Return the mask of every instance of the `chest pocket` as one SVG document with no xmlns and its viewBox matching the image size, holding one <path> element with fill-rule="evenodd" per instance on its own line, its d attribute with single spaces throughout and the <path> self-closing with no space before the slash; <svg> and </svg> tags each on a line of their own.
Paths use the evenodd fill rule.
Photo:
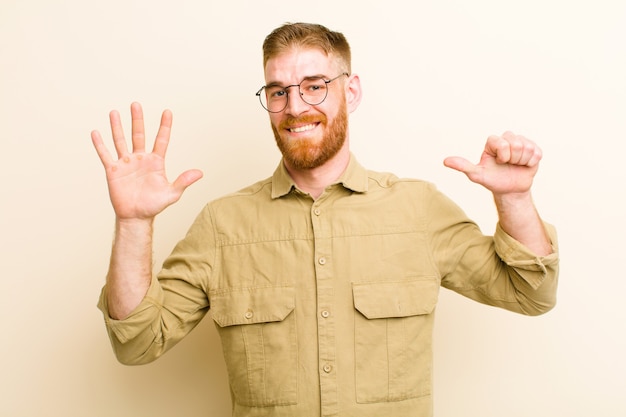
<svg viewBox="0 0 626 417">
<path fill-rule="evenodd" d="M 244 406 L 261 407 L 297 404 L 297 348 L 295 308 L 295 293 L 293 287 L 262 287 L 232 290 L 211 294 L 211 313 L 221 338 L 231 388 L 236 402 Z"/>
<path fill-rule="evenodd" d="M 366 403 L 397 401 L 429 395 L 432 389 L 432 334 L 434 318 L 434 310 L 438 299 L 439 283 L 435 277 L 420 277 L 407 281 L 360 283 L 353 284 L 353 294 L 355 310 L 355 370 L 357 402 Z"/>
</svg>

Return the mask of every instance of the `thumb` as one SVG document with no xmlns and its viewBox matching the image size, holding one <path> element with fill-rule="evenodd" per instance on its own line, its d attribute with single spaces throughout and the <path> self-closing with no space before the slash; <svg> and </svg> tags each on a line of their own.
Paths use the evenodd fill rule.
<svg viewBox="0 0 626 417">
<path fill-rule="evenodd" d="M 477 171 L 477 167 L 465 158 L 459 157 L 447 157 L 443 162 L 445 166 L 456 170 L 469 175 Z"/>
<path fill-rule="evenodd" d="M 192 169 L 184 172 L 175 180 L 173 184 L 174 188 L 178 190 L 181 195 L 183 191 L 192 184 L 201 179 L 203 175 L 202 171 L 196 169 Z"/>
</svg>

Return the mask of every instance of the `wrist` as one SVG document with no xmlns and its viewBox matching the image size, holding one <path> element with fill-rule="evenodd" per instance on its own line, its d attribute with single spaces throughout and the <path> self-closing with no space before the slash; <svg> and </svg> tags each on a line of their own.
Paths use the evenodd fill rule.
<svg viewBox="0 0 626 417">
<path fill-rule="evenodd" d="M 532 195 L 530 190 L 523 192 L 501 193 L 493 193 L 493 197 L 495 202 L 498 207 L 521 207 L 534 206 Z"/>
<path fill-rule="evenodd" d="M 148 228 L 152 229 L 154 221 L 154 217 L 146 218 L 124 218 L 116 217 L 115 220 L 116 230 L 127 229 L 143 229 Z"/>
<path fill-rule="evenodd" d="M 151 244 L 153 229 L 154 218 L 139 219 L 121 218 L 116 218 L 115 223 L 115 241 L 131 241 L 142 245 L 147 243 Z"/>
</svg>

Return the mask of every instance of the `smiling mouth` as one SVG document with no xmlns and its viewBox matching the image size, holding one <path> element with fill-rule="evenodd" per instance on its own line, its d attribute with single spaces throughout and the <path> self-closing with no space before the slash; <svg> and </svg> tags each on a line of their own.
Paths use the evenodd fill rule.
<svg viewBox="0 0 626 417">
<path fill-rule="evenodd" d="M 297 127 L 287 129 L 292 133 L 300 133 L 304 132 L 309 131 L 315 128 L 318 125 L 311 123 L 313 124 L 309 124 Z"/>
</svg>

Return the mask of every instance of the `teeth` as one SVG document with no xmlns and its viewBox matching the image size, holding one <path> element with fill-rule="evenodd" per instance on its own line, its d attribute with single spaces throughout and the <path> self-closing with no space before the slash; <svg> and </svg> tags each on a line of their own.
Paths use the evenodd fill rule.
<svg viewBox="0 0 626 417">
<path fill-rule="evenodd" d="M 300 126 L 302 127 L 292 128 L 288 130 L 293 133 L 299 133 L 314 129 L 312 128 L 315 128 L 315 124 L 308 124 L 310 125 Z"/>
</svg>

